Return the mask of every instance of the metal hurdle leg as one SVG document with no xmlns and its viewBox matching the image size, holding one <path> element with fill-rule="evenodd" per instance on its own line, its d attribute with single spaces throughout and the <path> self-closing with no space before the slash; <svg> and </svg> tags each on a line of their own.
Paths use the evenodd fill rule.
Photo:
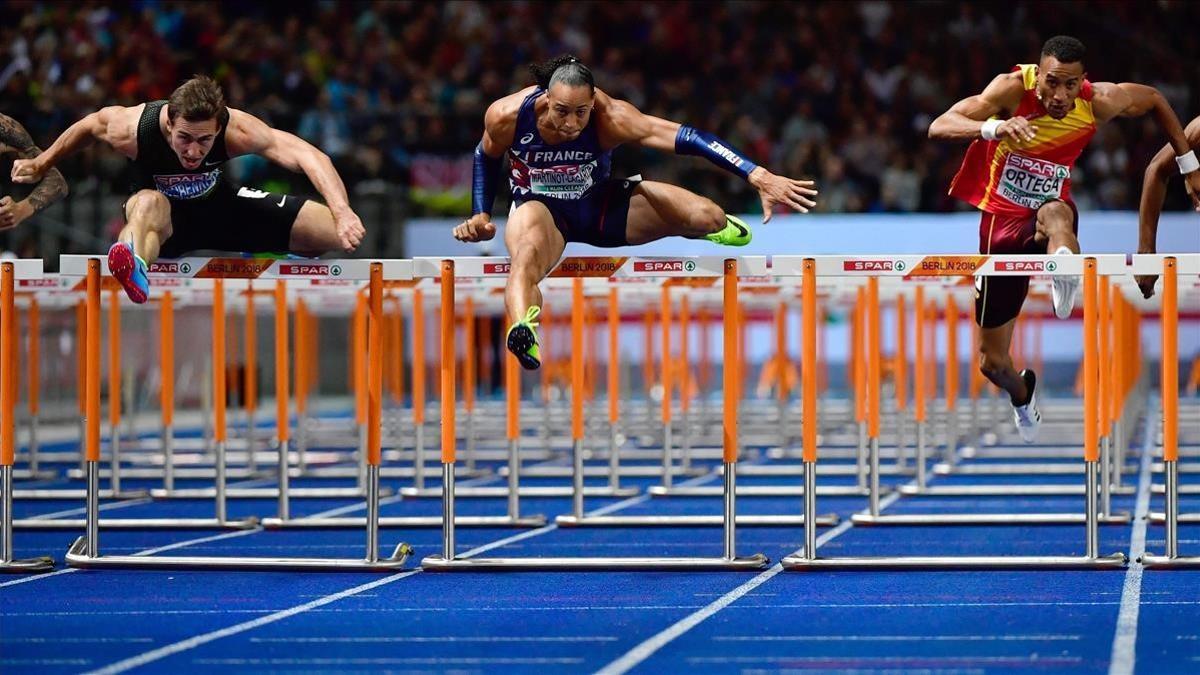
<svg viewBox="0 0 1200 675">
<path fill-rule="evenodd" d="M 761 554 L 740 558 L 735 552 L 735 532 L 736 524 L 735 501 L 736 421 L 731 414 L 725 417 L 725 469 L 723 554 L 719 557 L 556 557 L 534 558 L 457 558 L 453 551 L 443 550 L 442 555 L 428 557 L 421 563 L 424 569 L 436 571 L 569 569 L 574 570 L 633 569 L 762 569 L 768 560 Z M 577 277 L 573 281 L 572 344 L 571 356 L 572 374 L 572 427 L 577 449 L 582 438 L 583 324 L 583 280 Z M 725 282 L 724 302 L 727 309 L 736 307 L 736 261 L 731 259 L 723 263 Z M 736 369 L 725 369 L 725 410 L 736 410 Z M 727 353 L 734 353 L 736 322 L 733 312 L 726 312 L 725 332 Z M 443 277 L 442 290 L 453 294 L 453 283 Z M 453 262 L 445 261 L 442 268 L 453 273 Z M 452 527 L 453 520 L 445 513 L 447 527 Z M 453 369 L 453 360 L 442 367 Z"/>
</svg>

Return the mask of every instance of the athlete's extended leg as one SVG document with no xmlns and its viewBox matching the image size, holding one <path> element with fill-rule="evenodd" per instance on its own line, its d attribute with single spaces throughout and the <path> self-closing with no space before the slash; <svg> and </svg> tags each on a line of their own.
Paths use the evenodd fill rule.
<svg viewBox="0 0 1200 675">
<path fill-rule="evenodd" d="M 1045 244 L 1047 253 L 1058 255 L 1078 254 L 1080 250 L 1075 228 L 1076 216 L 1074 209 L 1065 202 L 1056 200 L 1044 204 L 1038 211 L 1034 241 L 1038 244 Z M 1061 319 L 1068 318 L 1073 310 L 1080 281 L 1077 276 L 1054 275 L 1052 279 L 1052 298 L 1056 316 Z"/>
<path fill-rule="evenodd" d="M 341 250 L 341 243 L 337 233 L 332 212 L 326 205 L 307 199 L 298 212 L 291 228 L 288 243 L 289 251 L 302 255 L 316 256 L 328 252 Z"/>
<path fill-rule="evenodd" d="M 119 234 L 118 241 L 111 246 L 108 253 L 108 263 L 110 272 L 121 284 L 132 301 L 139 304 L 146 301 L 150 289 L 146 273 L 147 263 L 157 259 L 162 243 L 171 236 L 172 231 L 170 202 L 165 196 L 153 190 L 140 190 L 129 198 L 125 204 L 126 225 Z"/>
<path fill-rule="evenodd" d="M 548 208 L 540 202 L 528 201 L 518 207 L 509 218 L 505 230 L 505 241 L 511 262 L 505 293 L 506 309 L 510 324 L 507 336 L 508 348 L 515 354 L 526 369 L 537 369 L 540 365 L 540 354 L 535 330 L 537 313 L 541 311 L 542 295 L 537 285 L 552 269 L 562 255 L 566 243 Z"/>
<path fill-rule="evenodd" d="M 680 187 L 661 182 L 643 181 L 636 186 L 630 199 L 626 230 L 626 238 L 630 245 L 642 244 L 669 236 L 680 236 L 688 238 L 708 238 L 716 243 L 732 245 L 746 245 L 751 239 L 750 229 L 740 220 L 733 216 L 728 216 L 723 209 L 711 200 Z"/>
<path fill-rule="evenodd" d="M 990 328 L 984 327 L 980 328 L 979 361 L 980 372 L 991 382 L 1008 393 L 1014 403 L 1023 403 L 1028 397 L 1024 380 L 1015 369 L 1010 354 L 1010 347 L 1016 320 L 1013 319 L 999 326 Z"/>
<path fill-rule="evenodd" d="M 981 326 L 979 351 L 980 355 L 979 367 L 982 374 L 1009 394 L 1013 410 L 1014 422 L 1020 435 L 1028 443 L 1035 441 L 1041 419 L 1036 402 L 1036 374 L 1027 368 L 1018 373 L 1015 369 L 1010 354 L 1011 339 L 1016 322 L 1015 318 L 999 326 L 989 328 Z"/>
</svg>

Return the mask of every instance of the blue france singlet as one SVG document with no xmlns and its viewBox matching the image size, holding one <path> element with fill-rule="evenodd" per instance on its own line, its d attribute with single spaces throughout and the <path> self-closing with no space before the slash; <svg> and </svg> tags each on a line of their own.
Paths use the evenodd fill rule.
<svg viewBox="0 0 1200 675">
<path fill-rule="evenodd" d="M 591 190 L 609 177 L 611 163 L 611 150 L 603 150 L 600 144 L 594 114 L 578 137 L 569 141 L 552 145 L 545 142 L 539 134 L 536 122 L 535 101 L 547 91 L 538 87 L 524 99 L 519 110 L 513 143 L 509 150 L 511 169 L 509 180 L 514 203 L 534 198 L 550 198 L 562 200 L 578 200 L 587 197 Z"/>
</svg>

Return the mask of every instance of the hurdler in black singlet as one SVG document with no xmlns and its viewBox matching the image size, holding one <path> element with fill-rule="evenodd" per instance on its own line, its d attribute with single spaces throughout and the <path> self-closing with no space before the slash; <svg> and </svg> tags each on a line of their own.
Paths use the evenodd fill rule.
<svg viewBox="0 0 1200 675">
<path fill-rule="evenodd" d="M 159 121 L 162 107 L 168 102 L 160 100 L 146 103 L 139 119 L 137 133 L 137 157 L 132 162 L 135 176 L 131 188 L 131 194 L 140 190 L 154 190 L 168 198 L 171 206 L 172 236 L 161 246 L 160 257 L 171 258 L 200 249 L 233 252 L 286 252 L 292 226 L 306 199 L 244 187 L 236 188 L 229 179 L 224 165 L 230 158 L 226 147 L 225 126 L 219 130 L 209 153 L 194 170 L 184 167 L 162 131 Z"/>
</svg>

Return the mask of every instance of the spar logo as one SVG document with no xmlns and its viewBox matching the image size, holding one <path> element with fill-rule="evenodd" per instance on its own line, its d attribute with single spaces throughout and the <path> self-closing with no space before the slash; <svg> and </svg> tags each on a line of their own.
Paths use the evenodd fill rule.
<svg viewBox="0 0 1200 675">
<path fill-rule="evenodd" d="M 186 263 L 182 264 L 175 262 L 156 262 L 149 263 L 147 272 L 150 274 L 176 274 L 181 272 L 186 273 L 191 269 L 185 270 L 181 269 Z"/>
<path fill-rule="evenodd" d="M 906 268 L 904 261 L 858 259 L 860 260 L 848 260 L 843 262 L 843 271 L 848 272 L 871 272 L 896 271 L 904 271 Z"/>
<path fill-rule="evenodd" d="M 1057 268 L 1057 264 L 1052 261 L 1047 262 L 1039 261 L 996 261 L 996 270 L 1003 272 L 1042 272 L 1047 271 L 1052 272 Z"/>
<path fill-rule="evenodd" d="M 635 261 L 633 267 L 634 272 L 646 272 L 650 273 L 659 272 L 693 272 L 696 268 L 695 262 L 691 260 L 655 260 L 653 261 Z"/>
<path fill-rule="evenodd" d="M 58 285 L 58 281 L 54 278 L 44 278 L 40 279 L 24 279 L 18 280 L 18 287 L 36 287 L 40 288 L 49 287 L 55 287 Z"/>
<path fill-rule="evenodd" d="M 342 270 L 339 265 L 300 263 L 287 263 L 279 265 L 279 274 L 287 276 L 314 276 L 318 277 L 327 276 L 332 276 L 336 277 L 341 275 Z"/>
<path fill-rule="evenodd" d="M 503 274 L 508 274 L 511 267 L 510 263 L 506 262 L 502 263 L 484 263 L 484 275 Z"/>
</svg>

